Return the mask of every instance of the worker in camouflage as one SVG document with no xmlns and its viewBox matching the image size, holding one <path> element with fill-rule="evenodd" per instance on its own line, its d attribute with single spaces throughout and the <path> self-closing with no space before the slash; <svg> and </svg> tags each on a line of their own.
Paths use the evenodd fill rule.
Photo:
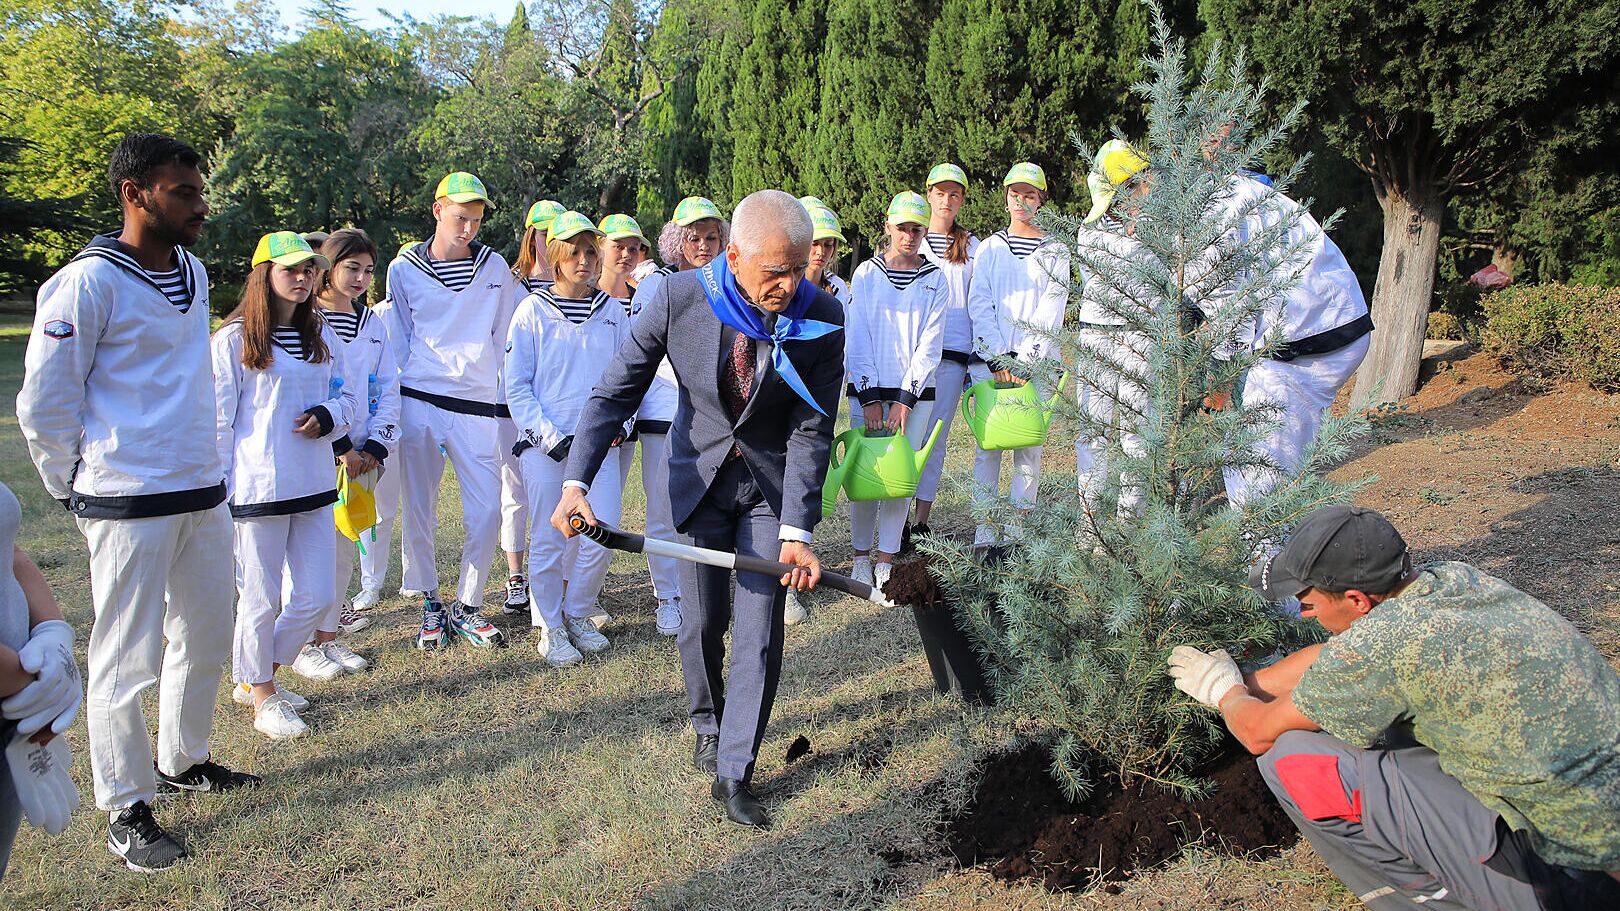
<svg viewBox="0 0 1620 911">
<path fill-rule="evenodd" d="M 1246 676 L 1226 654 L 1179 645 L 1170 655 L 1170 672 L 1180 690 L 1221 713 L 1229 729 L 1256 755 L 1273 793 L 1332 870 L 1372 909 L 1620 909 L 1620 677 L 1574 626 L 1546 605 L 1465 563 L 1412 564 L 1405 541 L 1383 516 L 1372 510 L 1338 505 L 1308 515 L 1277 554 L 1256 567 L 1250 582 L 1269 601 L 1298 596 L 1304 617 L 1317 619 L 1334 636 Z"/>
</svg>

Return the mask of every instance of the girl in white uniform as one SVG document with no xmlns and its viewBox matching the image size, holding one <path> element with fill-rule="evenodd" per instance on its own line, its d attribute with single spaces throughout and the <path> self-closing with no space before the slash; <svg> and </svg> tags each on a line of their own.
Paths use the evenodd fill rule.
<svg viewBox="0 0 1620 911">
<path fill-rule="evenodd" d="M 666 359 L 660 366 L 638 410 L 634 426 L 641 448 L 642 479 L 646 496 L 646 532 L 650 537 L 671 539 L 675 534 L 668 484 L 668 433 L 678 405 L 678 388 L 672 368 Z M 668 265 L 654 271 L 641 280 L 632 299 L 632 315 L 638 315 L 666 278 L 677 271 L 700 268 L 722 253 L 729 239 L 729 225 L 716 205 L 704 197 L 689 197 L 678 203 L 673 217 L 660 234 L 660 251 Z M 648 556 L 648 565 L 657 604 L 655 615 L 656 629 L 665 636 L 675 636 L 681 627 L 682 611 L 679 561 L 666 557 Z M 629 453 L 620 453 L 619 458 L 628 462 Z"/>
<path fill-rule="evenodd" d="M 528 612 L 530 594 L 522 563 L 527 549 L 528 515 L 527 498 L 518 461 L 511 453 L 519 437 L 515 423 L 508 417 L 499 418 L 498 454 L 500 458 L 501 495 L 501 546 L 508 568 L 503 614 L 519 614 Z M 512 274 L 521 287 L 518 297 L 550 286 L 554 278 L 546 253 L 546 232 L 553 218 L 566 208 L 554 200 L 539 200 L 531 206 L 525 218 L 525 228 Z"/>
<path fill-rule="evenodd" d="M 382 323 L 363 303 L 375 272 L 376 247 L 364 232 L 353 227 L 335 231 L 321 245 L 321 254 L 333 265 L 321 276 L 317 300 L 320 311 L 337 336 L 341 349 L 341 359 L 349 371 L 345 386 L 366 394 L 365 406 L 347 436 L 334 441 L 334 451 L 347 475 L 375 486 L 381 466 L 398 444 L 400 407 L 397 371 Z M 340 534 L 336 539 L 335 601 L 317 626 L 316 633 L 291 666 L 298 674 L 318 680 L 366 669 L 367 661 L 338 639 L 338 632 L 351 633 L 365 628 L 371 621 L 353 611 L 346 597 L 358 547 Z M 368 534 L 361 539 L 368 550 L 380 543 Z"/>
<path fill-rule="evenodd" d="M 950 292 L 943 337 L 942 357 L 935 381 L 936 396 L 933 414 L 942 424 L 939 443 L 931 455 L 919 480 L 915 503 L 914 534 L 928 534 L 931 509 L 940 484 L 951 426 L 963 392 L 973 349 L 971 324 L 967 307 L 967 298 L 972 276 L 972 262 L 980 241 L 957 222 L 957 216 L 964 202 L 967 179 L 963 169 L 946 162 L 933 168 L 927 177 L 926 196 L 930 209 L 930 219 L 922 253 L 943 273 Z"/>
<path fill-rule="evenodd" d="M 618 303 L 594 286 L 601 268 L 597 242 L 601 232 L 580 213 L 567 212 L 556 217 L 548 231 L 548 252 L 557 281 L 551 288 L 531 293 L 520 305 L 511 325 L 505 362 L 507 402 L 521 433 L 515 450 L 524 473 L 531 515 L 550 516 L 560 498 L 566 460 L 577 420 L 594 386 L 629 330 L 629 320 Z M 530 537 L 531 622 L 540 631 L 536 650 L 550 665 L 563 666 L 579 663 L 583 652 L 599 652 L 611 644 L 590 619 L 612 555 L 607 549 L 537 524 Z M 599 519 L 617 523 L 622 505 L 617 450 L 610 453 L 592 483 L 593 507 L 600 496 Z"/>
<path fill-rule="evenodd" d="M 920 253 L 929 221 L 929 207 L 921 195 L 905 190 L 891 201 L 884 230 L 887 250 L 857 268 L 853 277 L 853 300 L 846 313 L 846 367 L 852 427 L 864 427 L 874 435 L 881 430 L 904 434 L 916 451 L 924 445 L 932 426 L 935 374 L 940 364 L 945 320 L 950 294 L 944 273 Z M 901 544 L 910 498 L 850 503 L 855 579 L 881 587 L 887 582 Z M 877 533 L 875 566 L 869 556 L 873 546 L 874 524 Z"/>
<path fill-rule="evenodd" d="M 1034 223 L 1035 212 L 1048 200 L 1046 176 L 1039 166 L 1026 162 L 1011 167 L 1003 182 L 1010 226 L 981 243 L 973 260 L 973 278 L 967 298 L 976 355 L 984 362 L 969 368 L 975 382 L 991 376 L 999 383 L 1025 383 L 1029 365 L 1058 356 L 1047 338 L 1032 330 L 1053 329 L 1062 324 L 1068 298 L 1069 250 Z M 1020 511 L 1032 508 L 1038 489 L 1042 446 L 1011 450 L 1014 473 L 1010 494 Z M 976 504 L 986 501 L 998 493 L 1003 451 L 978 451 L 974 471 Z M 996 543 L 996 531 L 991 525 L 981 523 L 976 532 L 975 547 Z M 1021 525 L 1006 524 L 1009 538 L 1021 534 Z"/>
<path fill-rule="evenodd" d="M 811 216 L 813 227 L 813 240 L 809 262 L 805 278 L 815 286 L 829 293 L 848 308 L 851 298 L 851 287 L 832 270 L 837 263 L 840 245 L 848 242 L 841 230 L 841 224 L 835 213 L 818 198 L 807 196 L 798 199 Z"/>
<path fill-rule="evenodd" d="M 337 336 L 315 311 L 312 295 L 317 270 L 328 263 L 294 232 L 275 232 L 261 238 L 240 304 L 212 340 L 219 456 L 227 468 L 228 499 L 235 526 L 238 602 L 234 654 L 235 699 L 255 706 L 254 727 L 272 739 L 296 738 L 308 729 L 297 713 L 304 701 L 276 688 L 274 670 L 295 658 L 334 599 L 335 536 L 330 505 L 337 499 L 331 442 L 344 437 L 360 406 L 347 383 Z M 280 614 L 283 569 L 290 577 L 290 596 Z"/>
</svg>

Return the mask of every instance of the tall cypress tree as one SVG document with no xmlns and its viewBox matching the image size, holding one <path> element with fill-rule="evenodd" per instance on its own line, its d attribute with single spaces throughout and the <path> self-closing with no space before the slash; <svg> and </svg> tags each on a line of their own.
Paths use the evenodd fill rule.
<svg viewBox="0 0 1620 911">
<path fill-rule="evenodd" d="M 778 188 L 798 193 L 806 192 L 805 171 L 813 157 L 812 142 L 821 101 L 817 65 L 821 49 L 821 36 L 814 26 L 823 0 L 755 0 L 748 26 L 749 40 L 739 59 L 731 93 L 730 126 L 734 143 L 730 174 L 730 195 L 736 199 L 759 188 Z"/>
</svg>

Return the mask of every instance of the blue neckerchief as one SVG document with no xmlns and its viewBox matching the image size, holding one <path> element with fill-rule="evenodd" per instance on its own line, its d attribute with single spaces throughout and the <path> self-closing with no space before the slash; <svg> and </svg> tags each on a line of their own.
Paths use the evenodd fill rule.
<svg viewBox="0 0 1620 911">
<path fill-rule="evenodd" d="M 1268 187 L 1274 186 L 1273 179 L 1263 173 L 1245 169 L 1238 172 L 1243 176 L 1250 178 Z"/>
<path fill-rule="evenodd" d="M 817 292 L 807 280 L 801 280 L 788 307 L 778 315 L 772 332 L 765 329 L 761 312 L 742 295 L 726 262 L 724 254 L 699 269 L 699 278 L 714 315 L 725 325 L 754 340 L 772 344 L 771 361 L 777 372 L 798 396 L 825 416 L 825 411 L 808 390 L 782 346 L 784 342 L 814 339 L 841 329 L 839 325 L 803 318 Z"/>
</svg>

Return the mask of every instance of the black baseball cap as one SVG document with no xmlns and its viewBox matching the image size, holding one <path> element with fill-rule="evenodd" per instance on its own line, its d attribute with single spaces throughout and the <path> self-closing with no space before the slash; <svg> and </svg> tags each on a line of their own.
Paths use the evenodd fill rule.
<svg viewBox="0 0 1620 911">
<path fill-rule="evenodd" d="M 1385 594 L 1393 590 L 1411 569 L 1408 546 L 1394 526 L 1376 510 L 1353 506 L 1326 506 L 1311 513 L 1297 526 L 1280 551 L 1256 565 L 1249 575 L 1249 585 L 1273 603 L 1293 597 L 1312 587 L 1336 593 L 1354 589 L 1372 594 Z"/>
</svg>

